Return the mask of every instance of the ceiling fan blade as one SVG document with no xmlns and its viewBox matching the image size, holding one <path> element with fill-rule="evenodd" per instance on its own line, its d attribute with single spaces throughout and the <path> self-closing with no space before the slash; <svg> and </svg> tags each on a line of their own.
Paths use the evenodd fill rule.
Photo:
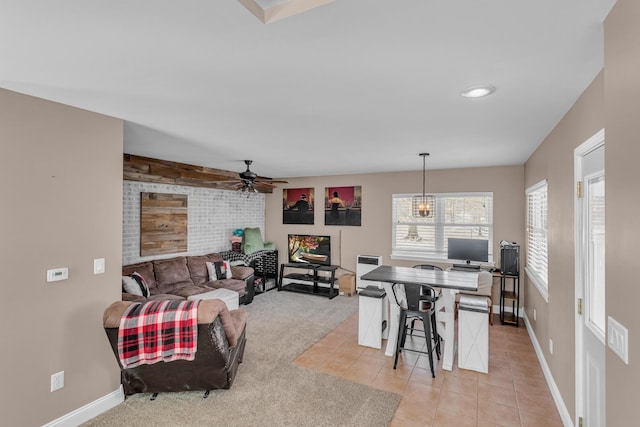
<svg viewBox="0 0 640 427">
<path fill-rule="evenodd" d="M 260 181 L 256 181 L 252 184 L 256 186 L 261 186 L 273 188 L 275 187 L 275 184 L 269 183 L 271 182 Z"/>
<path fill-rule="evenodd" d="M 257 178 L 255 181 L 255 182 L 271 184 L 276 183 L 288 183 L 288 181 L 280 180 L 273 180 L 269 178 Z"/>
<path fill-rule="evenodd" d="M 224 180 L 216 181 L 214 182 L 223 183 L 236 183 L 241 184 L 244 182 L 240 179 L 233 179 L 231 180 Z"/>
</svg>

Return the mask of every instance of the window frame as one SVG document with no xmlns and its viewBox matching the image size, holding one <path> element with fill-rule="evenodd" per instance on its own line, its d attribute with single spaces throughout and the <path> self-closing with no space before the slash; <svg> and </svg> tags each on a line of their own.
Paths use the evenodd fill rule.
<svg viewBox="0 0 640 427">
<path fill-rule="evenodd" d="M 548 181 L 545 179 L 527 188 L 525 192 L 526 204 L 526 246 L 525 271 L 529 280 L 539 292 L 547 303 L 549 299 L 548 286 L 548 250 L 549 246 L 548 241 Z M 532 197 L 537 197 L 541 195 L 543 192 L 545 197 L 535 203 L 538 205 L 531 207 Z M 531 242 L 532 238 L 542 233 L 544 234 L 544 241 Z M 541 224 L 531 224 L 537 216 Z M 534 216 L 532 214 L 532 209 L 537 209 Z M 540 264 L 544 264 L 544 271 L 540 268 Z M 545 254 L 540 254 L 542 248 Z M 542 207 L 542 199 L 544 202 L 544 207 Z"/>
<path fill-rule="evenodd" d="M 435 217 L 433 223 L 435 239 L 444 239 L 445 234 L 444 228 L 448 226 L 475 227 L 482 227 L 488 229 L 489 252 L 488 262 L 481 263 L 481 265 L 491 267 L 495 266 L 493 244 L 494 215 L 493 210 L 493 206 L 494 192 L 448 192 L 446 193 L 428 193 L 436 198 L 435 213 Z M 488 214 L 488 223 L 484 224 L 460 224 L 446 223 L 444 219 L 445 206 L 445 199 L 449 197 L 489 197 L 491 205 Z M 396 199 L 405 198 L 411 198 L 421 194 L 407 193 L 392 194 L 392 200 L 391 255 L 391 259 L 433 262 L 438 263 L 447 263 L 449 264 L 460 261 L 453 260 L 449 260 L 446 255 L 445 246 L 440 247 L 440 253 L 444 252 L 444 256 L 438 256 L 438 247 L 435 251 L 410 251 L 397 249 L 396 232 L 396 227 L 401 223 L 397 220 L 396 205 Z M 404 220 L 402 224 L 408 224 Z M 444 240 L 440 243 L 444 245 Z M 417 225 L 421 222 L 416 221 Z"/>
</svg>

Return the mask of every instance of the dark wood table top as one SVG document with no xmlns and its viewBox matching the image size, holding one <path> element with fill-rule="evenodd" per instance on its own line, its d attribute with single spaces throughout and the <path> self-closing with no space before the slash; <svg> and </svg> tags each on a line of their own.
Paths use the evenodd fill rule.
<svg viewBox="0 0 640 427">
<path fill-rule="evenodd" d="M 478 291 L 478 273 L 472 272 L 428 270 L 405 267 L 382 265 L 360 277 L 365 280 L 393 283 L 398 283 L 406 285 L 429 285 L 434 287 L 470 291 Z"/>
</svg>

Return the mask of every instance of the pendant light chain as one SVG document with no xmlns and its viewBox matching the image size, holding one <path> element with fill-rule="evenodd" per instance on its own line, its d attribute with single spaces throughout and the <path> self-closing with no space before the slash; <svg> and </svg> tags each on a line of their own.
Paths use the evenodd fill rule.
<svg viewBox="0 0 640 427">
<path fill-rule="evenodd" d="M 426 195 L 425 192 L 426 172 L 426 156 L 430 154 L 426 153 L 421 153 L 423 154 L 419 154 L 423 157 L 423 183 L 422 190 L 423 188 L 422 195 L 424 201 Z"/>
</svg>

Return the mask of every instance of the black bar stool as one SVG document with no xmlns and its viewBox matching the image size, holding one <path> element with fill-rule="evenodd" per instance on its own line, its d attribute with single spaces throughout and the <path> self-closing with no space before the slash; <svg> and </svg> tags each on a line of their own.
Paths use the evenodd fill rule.
<svg viewBox="0 0 640 427">
<path fill-rule="evenodd" d="M 426 285 L 416 286 L 404 286 L 405 290 L 406 300 L 405 304 L 399 301 L 396 288 L 400 284 L 394 283 L 392 286 L 394 297 L 400 308 L 400 316 L 398 334 L 398 338 L 394 363 L 394 368 L 396 370 L 399 354 L 402 350 L 411 351 L 426 354 L 424 352 L 405 347 L 407 331 L 413 328 L 406 323 L 410 320 L 418 319 L 422 321 L 427 347 L 427 352 L 429 359 L 432 376 L 435 379 L 435 373 L 433 361 L 432 330 L 434 336 L 439 341 L 435 322 L 432 322 L 432 317 L 435 312 L 435 302 L 427 299 L 423 299 L 421 288 L 429 288 L 435 295 L 435 290 L 430 286 Z M 437 355 L 439 360 L 439 352 Z M 438 342 L 436 345 L 439 348 Z"/>
</svg>

